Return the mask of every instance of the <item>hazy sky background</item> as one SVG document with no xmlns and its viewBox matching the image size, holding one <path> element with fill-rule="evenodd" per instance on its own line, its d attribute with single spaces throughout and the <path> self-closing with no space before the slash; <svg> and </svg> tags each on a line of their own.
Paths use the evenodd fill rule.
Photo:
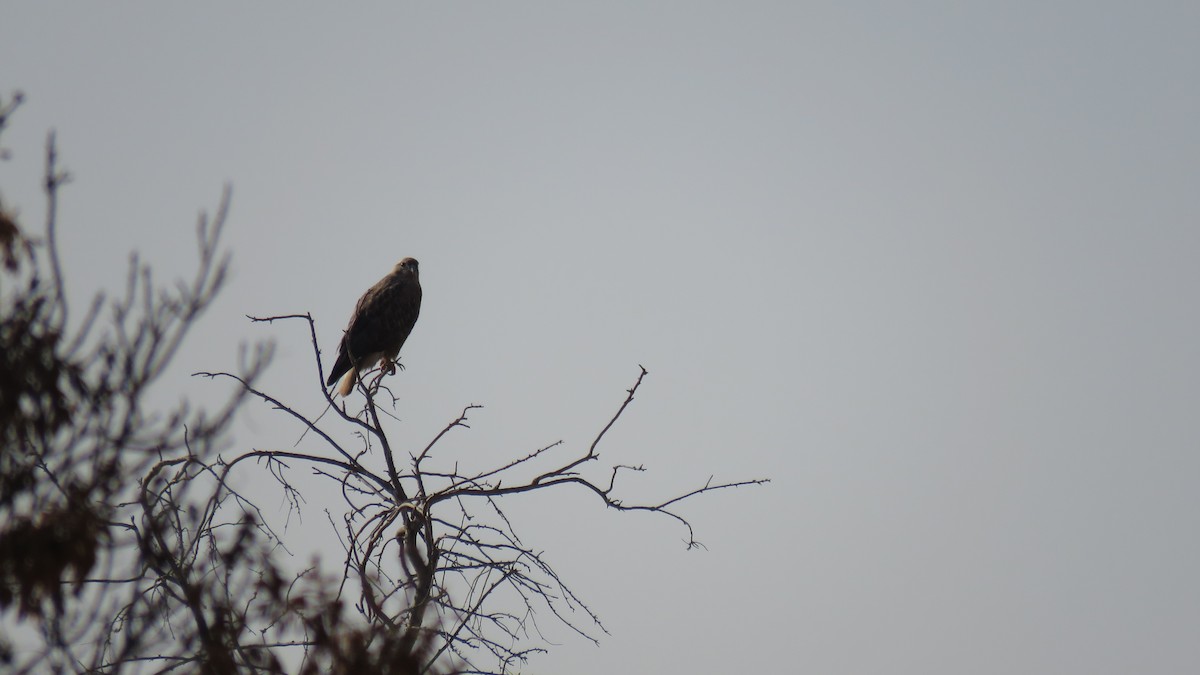
<svg viewBox="0 0 1200 675">
<path fill-rule="evenodd" d="M 235 253 L 233 280 L 186 346 L 162 396 L 215 400 L 225 390 L 188 372 L 236 368 L 239 344 L 272 337 L 279 349 L 265 385 L 315 415 L 321 408 L 302 327 L 250 325 L 242 316 L 312 311 L 328 356 L 358 296 L 405 255 L 420 259 L 425 303 L 393 386 L 401 398 L 400 442 L 422 446 L 468 402 L 487 405 L 442 451 L 481 468 L 556 440 L 583 447 L 613 412 L 643 363 L 651 371 L 637 401 L 601 449 L 604 462 L 644 463 L 650 471 L 627 482 L 625 498 L 650 500 L 717 479 L 772 478 L 765 488 L 713 495 L 682 508 L 709 550 L 689 553 L 669 520 L 604 511 L 584 494 L 545 494 L 515 505 L 518 531 L 550 560 L 612 630 L 598 648 L 555 629 L 556 647 L 527 673 L 1200 673 L 1200 5 L 1194 2 L 646 3 L 381 3 L 350 8 L 288 3 L 117 4 L 7 2 L 0 6 L 0 89 L 29 97 L 3 138 L 14 159 L 0 165 L 0 187 L 32 228 L 44 212 L 37 185 L 46 130 L 57 129 L 63 163 L 75 176 L 60 205 L 63 259 L 77 296 L 121 285 L 128 250 L 138 249 L 164 278 L 193 269 L 195 212 L 214 208 L 226 180 L 235 188 L 227 243 Z M 241 417 L 231 448 L 291 446 L 299 430 L 258 405 Z M 292 534 L 329 537 L 318 509 Z"/>
</svg>

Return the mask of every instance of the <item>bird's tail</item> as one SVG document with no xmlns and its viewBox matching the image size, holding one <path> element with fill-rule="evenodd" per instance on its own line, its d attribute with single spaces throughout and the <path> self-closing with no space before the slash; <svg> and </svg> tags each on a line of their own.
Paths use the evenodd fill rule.
<svg viewBox="0 0 1200 675">
<path fill-rule="evenodd" d="M 353 389 L 357 376 L 357 371 L 355 368 L 351 367 L 341 378 L 337 391 L 340 396 L 345 397 L 349 395 Z"/>
</svg>

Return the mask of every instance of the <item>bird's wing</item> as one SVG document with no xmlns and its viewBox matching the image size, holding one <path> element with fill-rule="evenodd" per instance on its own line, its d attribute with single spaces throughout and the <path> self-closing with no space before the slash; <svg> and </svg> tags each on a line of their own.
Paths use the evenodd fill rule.
<svg viewBox="0 0 1200 675">
<path fill-rule="evenodd" d="M 381 352 L 393 359 L 397 354 L 409 335 L 418 317 L 421 299 L 421 290 L 419 285 L 405 278 L 389 278 L 373 287 L 361 298 L 346 336 L 346 345 L 351 355 L 359 357 Z"/>
<path fill-rule="evenodd" d="M 422 295 L 419 283 L 406 278 L 389 275 L 366 291 L 357 303 L 348 326 L 339 345 L 339 355 L 334 367 L 330 372 L 328 385 L 353 367 L 352 357 L 362 366 L 374 365 L 373 360 L 381 355 L 394 359 L 410 333 L 418 317 Z"/>
</svg>

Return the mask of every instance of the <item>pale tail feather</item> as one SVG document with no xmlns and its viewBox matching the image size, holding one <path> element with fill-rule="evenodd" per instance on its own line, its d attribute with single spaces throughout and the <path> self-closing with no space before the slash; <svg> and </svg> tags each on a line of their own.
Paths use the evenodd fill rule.
<svg viewBox="0 0 1200 675">
<path fill-rule="evenodd" d="M 339 383 L 338 390 L 338 394 L 343 397 L 348 396 L 354 388 L 357 373 L 354 368 L 350 368 L 342 377 Z"/>
</svg>

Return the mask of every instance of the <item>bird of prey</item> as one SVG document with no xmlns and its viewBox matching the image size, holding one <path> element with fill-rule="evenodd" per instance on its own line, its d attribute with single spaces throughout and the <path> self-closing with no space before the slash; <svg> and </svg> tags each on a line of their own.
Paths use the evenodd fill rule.
<svg viewBox="0 0 1200 675">
<path fill-rule="evenodd" d="M 352 391 L 359 374 L 382 362 L 386 368 L 391 366 L 417 321 L 422 295 L 418 272 L 418 261 L 409 257 L 400 261 L 390 273 L 365 292 L 359 299 L 338 347 L 338 356 L 327 380 L 327 386 L 331 386 L 341 377 L 337 393 L 344 397 Z"/>
</svg>

